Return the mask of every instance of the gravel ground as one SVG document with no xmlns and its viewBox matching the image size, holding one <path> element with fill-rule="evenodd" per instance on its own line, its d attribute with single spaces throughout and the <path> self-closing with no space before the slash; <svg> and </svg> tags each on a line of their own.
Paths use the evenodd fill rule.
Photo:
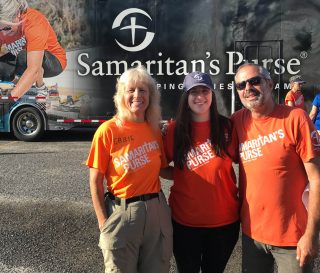
<svg viewBox="0 0 320 273">
<path fill-rule="evenodd" d="M 0 147 L 0 167 L 1 171 L 0 182 L 1 191 L 0 196 L 0 273 L 94 273 L 103 272 L 102 256 L 96 242 L 99 234 L 91 202 L 88 184 L 88 172 L 84 164 L 89 149 L 93 131 L 89 130 L 82 131 L 74 130 L 69 132 L 51 133 L 40 142 L 28 143 L 17 141 L 8 134 L 1 134 Z M 241 256 L 241 244 L 238 243 L 226 268 L 225 273 L 235 273 L 240 272 Z M 163 191 L 168 195 L 171 182 L 162 180 Z M 173 258 L 170 272 L 177 272 Z M 320 267 L 318 258 L 314 272 L 320 272 Z"/>
</svg>

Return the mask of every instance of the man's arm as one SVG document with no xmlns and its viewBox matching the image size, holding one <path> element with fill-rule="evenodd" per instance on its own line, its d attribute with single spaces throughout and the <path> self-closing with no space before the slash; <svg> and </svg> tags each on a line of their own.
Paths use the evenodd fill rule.
<svg viewBox="0 0 320 273">
<path fill-rule="evenodd" d="M 12 90 L 11 94 L 13 97 L 17 97 L 19 98 L 29 90 L 32 85 L 37 79 L 39 75 L 39 73 L 42 73 L 42 65 L 44 53 L 43 49 L 42 51 L 33 51 L 27 52 L 27 67 L 14 89 Z"/>
<path fill-rule="evenodd" d="M 318 253 L 319 243 L 320 215 L 320 158 L 315 158 L 317 159 L 313 159 L 309 162 L 303 163 L 308 177 L 310 188 L 309 194 L 308 213 L 308 217 L 307 226 L 305 232 L 298 242 L 297 249 L 297 258 L 300 262 L 301 267 L 307 262 L 309 262 L 312 258 L 316 257 Z"/>
<path fill-rule="evenodd" d="M 317 113 L 317 107 L 314 105 L 313 105 L 311 110 L 309 114 L 310 119 L 313 121 L 314 121 L 314 119 Z"/>
<path fill-rule="evenodd" d="M 107 219 L 107 215 L 105 206 L 104 201 L 104 185 L 103 187 L 104 174 L 100 173 L 98 169 L 92 168 L 90 168 L 90 189 L 93 205 L 96 215 L 98 221 L 99 229 L 101 229 L 101 228 Z"/>
</svg>

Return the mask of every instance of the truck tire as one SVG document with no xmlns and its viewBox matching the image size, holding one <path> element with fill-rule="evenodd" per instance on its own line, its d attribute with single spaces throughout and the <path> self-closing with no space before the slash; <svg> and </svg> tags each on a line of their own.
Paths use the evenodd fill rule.
<svg viewBox="0 0 320 273">
<path fill-rule="evenodd" d="M 34 141 L 39 140 L 42 136 L 44 132 L 44 122 L 42 117 L 38 110 L 34 108 L 30 107 L 26 107 L 21 109 L 16 112 L 13 118 L 12 125 L 13 132 L 15 137 L 20 140 L 25 141 Z"/>
</svg>

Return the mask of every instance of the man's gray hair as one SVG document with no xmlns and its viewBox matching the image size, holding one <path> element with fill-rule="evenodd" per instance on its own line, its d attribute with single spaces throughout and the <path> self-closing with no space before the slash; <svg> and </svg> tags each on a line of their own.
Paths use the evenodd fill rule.
<svg viewBox="0 0 320 273">
<path fill-rule="evenodd" d="M 0 0 L 0 22 L 2 23 L 9 24 L 13 23 L 13 21 L 19 13 L 20 11 L 21 13 L 25 12 L 28 7 L 28 4 L 26 0 Z"/>
<path fill-rule="evenodd" d="M 266 80 L 267 79 L 271 80 L 271 78 L 270 74 L 268 70 L 262 66 L 258 65 L 254 63 L 245 63 L 238 67 L 235 77 L 237 76 L 238 72 L 242 69 L 247 66 L 253 66 L 257 68 L 259 72 L 259 74 L 263 76 Z"/>
</svg>

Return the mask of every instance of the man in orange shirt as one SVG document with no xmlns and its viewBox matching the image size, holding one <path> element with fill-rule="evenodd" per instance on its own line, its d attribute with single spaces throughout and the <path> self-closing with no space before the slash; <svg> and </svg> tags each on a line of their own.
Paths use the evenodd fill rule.
<svg viewBox="0 0 320 273">
<path fill-rule="evenodd" d="M 0 57 L 0 80 L 4 80 L 9 81 L 13 80 L 16 84 L 11 93 L 11 96 L 20 97 L 27 92 L 34 83 L 39 93 L 45 95 L 47 90 L 42 77 L 52 77 L 61 73 L 65 68 L 67 63 L 65 50 L 61 46 L 58 41 L 55 33 L 45 16 L 35 9 L 29 8 L 26 0 L 4 0 L 0 2 L 0 48 L 5 49 L 6 54 Z"/>
<path fill-rule="evenodd" d="M 245 108 L 238 111 L 232 117 L 239 141 L 239 152 L 240 156 L 239 173 L 241 212 L 243 261 L 242 270 L 247 273 L 268 273 L 273 272 L 274 262 L 277 263 L 279 272 L 286 273 L 301 273 L 312 272 L 312 260 L 318 253 L 320 217 L 320 190 L 319 155 L 320 145 L 319 136 L 311 121 L 305 112 L 300 109 L 276 104 L 273 99 L 272 94 L 274 84 L 267 70 L 260 66 L 253 64 L 245 64 L 239 67 L 235 77 L 236 87 L 240 98 Z M 309 181 L 310 189 L 308 213 L 302 202 L 302 195 Z"/>
<path fill-rule="evenodd" d="M 306 83 L 299 74 L 294 76 L 292 76 L 289 81 L 290 83 L 291 90 L 288 92 L 285 98 L 285 105 L 287 105 L 293 107 L 297 107 L 302 109 L 305 110 L 304 99 L 304 98 L 301 87 L 302 87 L 302 85 Z"/>
</svg>

